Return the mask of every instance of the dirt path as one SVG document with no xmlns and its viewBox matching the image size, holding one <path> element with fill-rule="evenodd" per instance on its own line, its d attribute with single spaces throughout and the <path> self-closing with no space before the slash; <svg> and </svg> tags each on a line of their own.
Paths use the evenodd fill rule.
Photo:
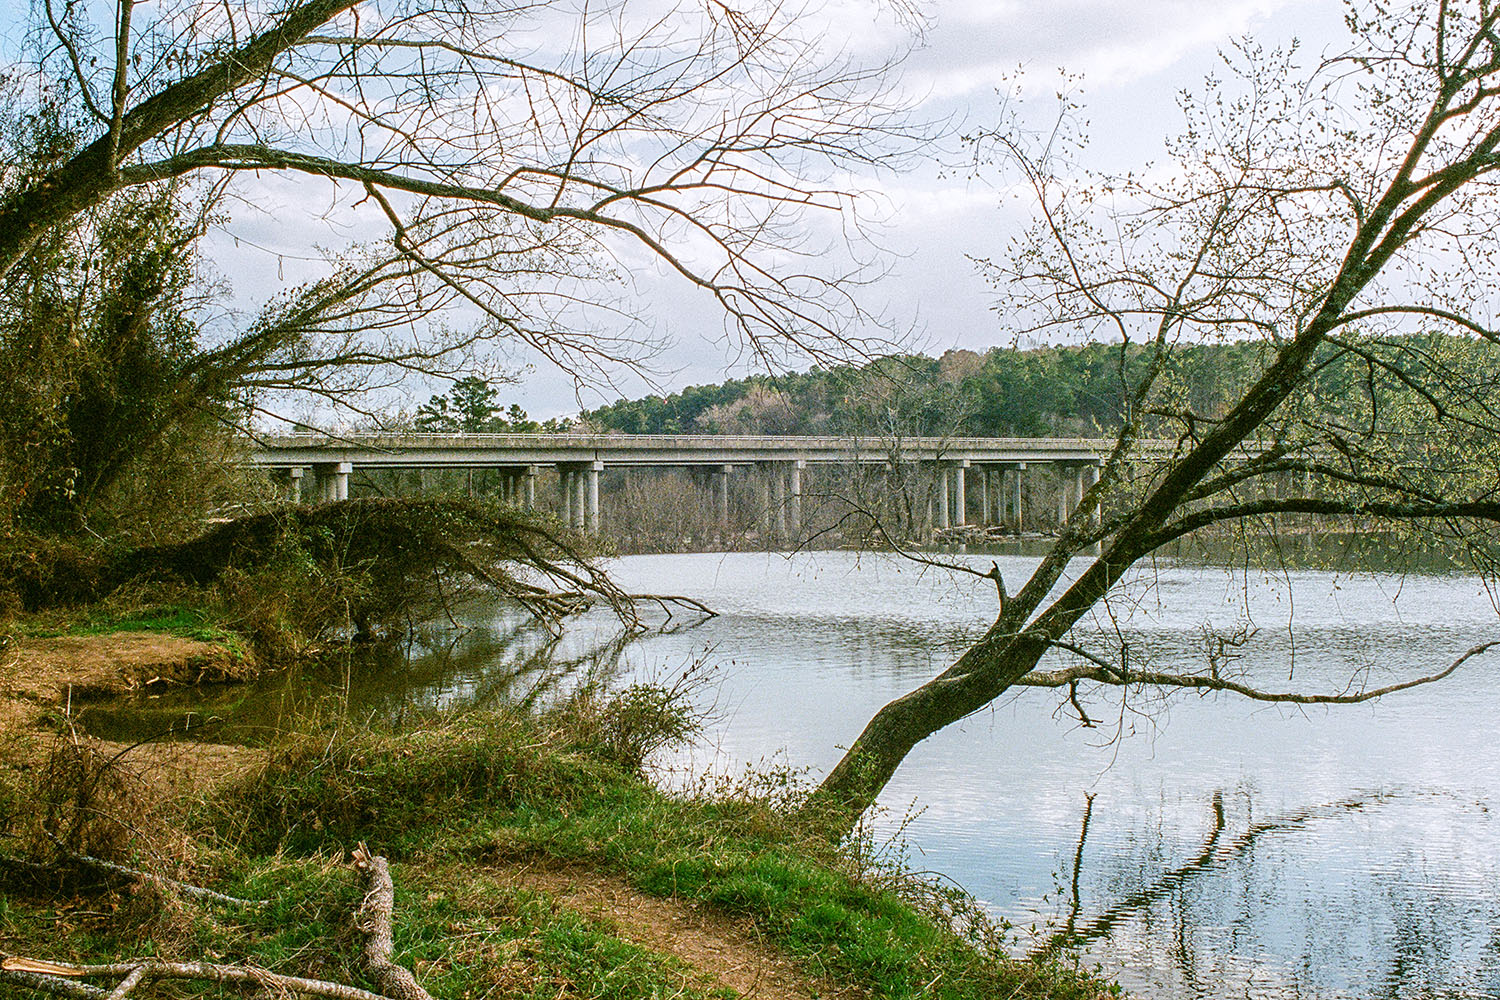
<svg viewBox="0 0 1500 1000">
<path fill-rule="evenodd" d="M 544 893 L 583 916 L 609 921 L 623 938 L 653 951 L 673 955 L 749 1000 L 858 1000 L 864 993 L 809 979 L 784 955 L 762 939 L 751 921 L 708 911 L 687 902 L 645 896 L 618 878 L 575 868 L 551 868 L 537 863 L 507 867 L 497 872 L 502 881 Z"/>
</svg>

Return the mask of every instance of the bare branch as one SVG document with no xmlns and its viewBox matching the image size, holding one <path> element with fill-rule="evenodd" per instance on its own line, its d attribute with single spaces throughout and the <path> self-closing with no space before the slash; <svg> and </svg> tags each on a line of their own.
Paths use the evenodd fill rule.
<svg viewBox="0 0 1500 1000">
<path fill-rule="evenodd" d="M 1051 688 L 1073 686 L 1081 679 L 1114 686 L 1141 685 L 1233 693 L 1255 701 L 1304 705 L 1333 704 L 1341 705 L 1358 704 L 1417 687 L 1441 681 L 1451 675 L 1470 659 L 1500 645 L 1500 639 L 1473 647 L 1443 669 L 1434 673 L 1374 688 L 1338 693 L 1270 692 L 1212 674 L 1179 674 L 1155 671 L 1131 670 L 1128 675 L 1113 667 L 1100 667 L 1097 663 L 1054 671 L 1033 671 L 1014 682 L 1017 686 Z"/>
</svg>

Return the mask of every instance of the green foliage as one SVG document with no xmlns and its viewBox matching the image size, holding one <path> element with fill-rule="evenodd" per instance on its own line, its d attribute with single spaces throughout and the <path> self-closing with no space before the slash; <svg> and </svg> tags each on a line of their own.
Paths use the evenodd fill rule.
<svg viewBox="0 0 1500 1000">
<path fill-rule="evenodd" d="M 265 774 L 224 800 L 218 822 L 244 830 L 247 846 L 265 850 L 279 847 L 300 851 L 367 838 L 398 854 L 417 848 L 437 829 L 449 824 L 461 826 L 485 808 L 508 807 L 524 796 L 567 802 L 593 788 L 620 780 L 621 771 L 516 714 L 464 715 L 409 732 L 344 727 L 292 737 L 276 750 Z"/>
<path fill-rule="evenodd" d="M 525 410 L 515 403 L 503 409 L 498 401 L 498 393 L 490 383 L 476 376 L 465 376 L 456 380 L 448 393 L 433 395 L 428 402 L 418 407 L 414 421 L 416 428 L 423 431 L 443 433 L 556 433 L 570 430 L 570 420 L 555 418 L 540 422 L 530 419 Z"/>
<path fill-rule="evenodd" d="M 210 218 L 179 186 L 165 185 L 121 194 L 67 229 L 49 233 L 0 284 L 0 444 L 8 520 L 43 531 L 71 531 L 102 514 L 127 477 L 147 477 L 158 491 L 166 491 L 189 463 L 171 460 L 190 439 L 215 435 L 214 421 L 232 402 L 228 389 L 197 367 L 204 353 L 192 313 L 200 288 L 195 246 Z M 37 156 L 42 136 L 22 137 L 21 156 Z M 113 511 L 106 528 L 141 512 Z M 206 449 L 190 447 L 194 462 L 205 465 Z M 137 502 L 148 499 L 151 491 L 137 491 Z M 171 510 L 170 503 L 151 511 L 157 515 Z"/>
<path fill-rule="evenodd" d="M 0 547 L 0 604 L 32 612 L 99 601 L 123 589 L 176 595 L 177 602 L 210 609 L 221 625 L 250 636 L 271 660 L 317 642 L 402 629 L 473 587 L 516 599 L 544 619 L 582 608 L 589 595 L 619 602 L 618 592 L 588 564 L 585 554 L 532 513 L 506 506 L 453 497 L 404 499 L 372 498 L 274 511 L 223 522 L 190 541 L 131 549 L 98 545 L 80 546 L 47 538 L 16 538 L 13 545 Z M 558 578 L 546 588 L 517 574 L 521 564 Z M 106 616 L 100 626 L 114 627 Z"/>
<path fill-rule="evenodd" d="M 877 434 L 943 436 L 1060 436 L 1113 434 L 1131 409 L 1128 389 L 1141 381 L 1149 352 L 1137 345 L 1097 344 L 1029 349 L 993 348 L 986 352 L 950 351 L 940 358 L 895 355 L 858 366 L 843 366 L 783 376 L 730 380 L 718 386 L 690 387 L 672 395 L 617 402 L 585 413 L 586 420 L 602 429 L 631 433 Z M 1411 403 L 1410 383 L 1429 384 L 1434 370 L 1467 375 L 1471 398 L 1480 381 L 1494 385 L 1494 363 L 1484 342 L 1455 336 L 1432 334 L 1362 342 L 1371 359 L 1331 349 L 1302 405 L 1313 405 L 1316 417 L 1350 419 L 1401 399 Z M 1269 345 L 1247 342 L 1176 346 L 1140 418 L 1144 435 L 1175 436 L 1184 412 L 1201 421 L 1220 418 L 1268 363 Z"/>
</svg>

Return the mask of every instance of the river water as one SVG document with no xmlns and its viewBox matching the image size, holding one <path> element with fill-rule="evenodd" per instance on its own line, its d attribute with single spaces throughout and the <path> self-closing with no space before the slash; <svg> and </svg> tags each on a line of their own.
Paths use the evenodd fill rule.
<svg viewBox="0 0 1500 1000">
<path fill-rule="evenodd" d="M 912 865 L 956 880 L 1014 928 L 1014 948 L 1025 953 L 1070 930 L 1084 959 L 1145 998 L 1459 998 L 1500 996 L 1500 661 L 1499 650 L 1473 659 L 1447 680 L 1366 704 L 1325 708 L 1266 705 L 1229 695 L 1081 689 L 1088 727 L 1060 691 L 1020 690 L 919 746 L 888 786 L 873 826 L 877 840 L 904 844 Z M 479 628 L 392 670 L 401 686 L 345 678 L 344 697 L 390 709 L 514 696 L 535 686 L 547 663 L 623 663 L 621 678 L 670 682 L 696 662 L 708 673 L 696 696 L 711 712 L 705 738 L 691 752 L 663 763 L 670 773 L 793 769 L 816 780 L 882 704 L 941 670 L 994 616 L 992 582 L 925 568 L 888 555 L 837 553 L 638 556 L 618 560 L 613 571 L 627 590 L 692 595 L 721 613 L 701 623 L 679 616 L 669 628 L 619 648 L 616 626 L 604 615 L 586 615 L 553 644 L 503 611 L 479 613 Z M 1074 637 L 1102 655 L 1127 655 L 1133 669 L 1199 670 L 1211 649 L 1225 651 L 1224 667 L 1269 690 L 1339 691 L 1434 672 L 1476 644 L 1500 638 L 1500 615 L 1478 579 L 1451 575 L 1392 576 L 1305 571 L 1259 574 L 1162 562 L 1144 568 Z M 997 557 L 1006 581 L 1017 588 L 1036 559 Z M 959 557 L 986 569 L 991 557 Z"/>
<path fill-rule="evenodd" d="M 1018 951 L 1042 945 L 1070 923 L 1086 957 L 1142 996 L 1195 998 L 1500 997 L 1500 649 L 1440 683 L 1358 706 L 1292 708 L 1262 705 L 1236 697 L 1112 690 L 1083 693 L 1089 728 L 1056 690 L 1023 690 L 917 747 L 883 796 L 877 837 L 901 832 L 915 866 L 954 878 L 1016 929 Z M 877 554 L 815 553 L 791 557 L 744 554 L 633 557 L 616 567 L 627 588 L 691 594 L 722 612 L 708 623 L 645 640 L 626 652 L 635 675 L 668 678 L 697 658 L 715 665 L 711 729 L 691 764 L 727 772 L 762 760 L 823 773 L 879 706 L 942 669 L 994 616 L 994 584 Z M 1271 690 L 1328 691 L 1434 672 L 1479 643 L 1500 637 L 1500 617 L 1479 580 L 1455 576 L 1388 576 L 1307 571 L 1262 575 L 1164 563 L 1144 569 L 1078 634 L 1102 654 L 1125 648 L 1135 669 L 1201 669 L 1214 636 L 1248 636 L 1225 665 Z M 1036 560 L 999 558 L 1004 578 L 1017 587 Z M 575 653 L 606 635 L 585 625 L 574 632 Z"/>
</svg>

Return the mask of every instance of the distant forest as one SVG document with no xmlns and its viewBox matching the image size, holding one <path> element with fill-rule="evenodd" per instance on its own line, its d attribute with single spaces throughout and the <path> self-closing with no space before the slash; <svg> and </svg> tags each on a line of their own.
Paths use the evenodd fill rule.
<svg viewBox="0 0 1500 1000">
<path fill-rule="evenodd" d="M 1137 383 L 1148 355 L 1141 348 L 1113 343 L 1025 350 L 995 348 L 983 353 L 954 349 L 937 358 L 914 355 L 885 357 L 865 364 L 823 368 L 780 376 L 755 376 L 707 386 L 693 386 L 671 395 L 620 401 L 582 413 L 584 425 L 596 431 L 651 434 L 857 434 L 957 436 L 1089 436 L 1113 433 L 1127 408 L 1128 387 Z M 1476 341 L 1441 334 L 1358 341 L 1355 351 L 1330 349 L 1307 401 L 1324 416 L 1370 412 L 1372 397 L 1401 392 L 1402 376 L 1427 370 L 1440 354 L 1451 364 L 1456 353 L 1470 377 L 1500 384 L 1492 351 Z M 1272 352 L 1264 342 L 1187 346 L 1175 350 L 1142 415 L 1144 433 L 1180 426 L 1183 414 L 1210 420 L 1222 415 L 1261 370 Z"/>
</svg>

